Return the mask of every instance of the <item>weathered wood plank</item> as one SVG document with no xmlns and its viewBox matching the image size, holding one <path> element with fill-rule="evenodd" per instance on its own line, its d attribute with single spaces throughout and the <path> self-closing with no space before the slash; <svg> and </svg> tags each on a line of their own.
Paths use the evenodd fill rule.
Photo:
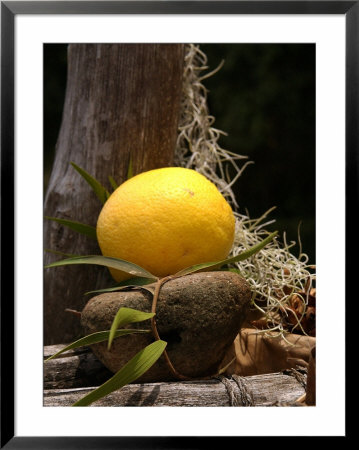
<svg viewBox="0 0 359 450">
<path fill-rule="evenodd" d="M 53 355 L 64 348 L 67 344 L 59 344 L 55 345 L 49 345 L 44 347 L 43 355 L 45 359 Z M 59 356 L 58 358 L 60 359 L 66 357 L 90 352 L 90 349 L 87 347 L 80 347 L 80 348 L 69 350 L 65 353 Z"/>
<path fill-rule="evenodd" d="M 107 369 L 96 359 L 91 352 L 66 357 L 59 360 L 56 359 L 49 361 L 45 364 L 44 377 L 44 387 L 47 389 L 59 389 L 73 387 L 84 387 L 92 385 L 99 385 L 103 383 L 113 375 L 108 369 Z"/>
<path fill-rule="evenodd" d="M 101 363 L 87 347 L 71 350 L 57 358 L 44 363 L 44 389 L 65 389 L 100 385 L 110 378 L 113 374 Z M 64 345 L 52 345 L 44 347 L 44 358 L 47 358 L 64 348 Z"/>
<path fill-rule="evenodd" d="M 179 382 L 133 384 L 128 385 L 96 402 L 93 406 L 250 406 L 268 406 L 291 405 L 305 393 L 306 383 L 306 370 L 301 371 L 290 369 L 281 372 L 243 377 L 235 375 L 204 380 L 198 380 Z M 70 406 L 85 395 L 110 378 L 113 374 L 104 367 L 87 347 L 71 350 L 44 364 L 44 406 Z M 44 359 L 62 349 L 65 345 L 53 345 L 44 347 Z"/>
<path fill-rule="evenodd" d="M 272 374 L 244 377 L 221 377 L 217 379 L 166 383 L 152 383 L 128 385 L 96 402 L 91 406 L 203 406 L 213 407 L 218 406 L 268 406 L 291 405 L 305 393 L 305 388 L 295 377 L 289 374 L 276 373 Z M 95 387 L 72 389 L 53 389 L 44 391 L 44 406 L 70 406 L 89 392 Z"/>
</svg>

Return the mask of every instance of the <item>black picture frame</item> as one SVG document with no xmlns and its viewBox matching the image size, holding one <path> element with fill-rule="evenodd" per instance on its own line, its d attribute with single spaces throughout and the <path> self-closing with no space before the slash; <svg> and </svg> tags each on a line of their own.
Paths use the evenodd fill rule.
<svg viewBox="0 0 359 450">
<path fill-rule="evenodd" d="M 163 448 L 201 448 L 219 444 L 215 441 L 220 440 L 222 445 L 226 445 L 226 438 L 220 437 L 88 437 L 37 437 L 15 436 L 14 373 L 14 347 L 12 337 L 14 333 L 14 218 L 14 64 L 15 58 L 14 49 L 15 17 L 19 14 L 194 14 L 298 14 L 345 15 L 346 27 L 346 193 L 345 205 L 346 236 L 355 236 L 355 222 L 352 216 L 358 204 L 359 183 L 358 178 L 359 134 L 357 128 L 359 121 L 359 1 L 334 1 L 91 1 L 1 1 L 1 217 L 7 220 L 1 220 L 1 444 L 1 448 L 12 449 L 62 449 Z M 350 241 L 350 249 L 346 240 L 345 257 L 346 267 L 350 267 L 350 257 L 357 251 L 355 240 Z M 346 298 L 353 283 L 346 272 Z"/>
</svg>

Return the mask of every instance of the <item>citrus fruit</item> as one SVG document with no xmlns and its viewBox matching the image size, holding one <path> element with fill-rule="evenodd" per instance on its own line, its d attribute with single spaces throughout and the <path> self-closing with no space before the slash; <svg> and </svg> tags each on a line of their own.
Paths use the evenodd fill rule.
<svg viewBox="0 0 359 450">
<path fill-rule="evenodd" d="M 103 255 L 118 258 L 137 264 L 158 277 L 163 277 L 195 264 L 222 260 L 227 257 L 234 241 L 235 221 L 232 209 L 215 185 L 204 176 L 194 170 L 178 167 L 167 167 L 144 172 L 131 178 L 118 187 L 106 201 L 97 221 L 97 239 Z M 131 276 L 115 269 L 109 269 L 116 281 L 121 281 Z"/>
</svg>

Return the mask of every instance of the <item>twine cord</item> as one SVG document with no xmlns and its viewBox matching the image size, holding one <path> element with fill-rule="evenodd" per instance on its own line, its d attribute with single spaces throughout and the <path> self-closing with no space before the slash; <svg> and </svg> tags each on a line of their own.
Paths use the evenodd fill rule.
<svg viewBox="0 0 359 450">
<path fill-rule="evenodd" d="M 294 377 L 301 385 L 306 391 L 307 383 L 307 369 L 301 366 L 300 370 L 294 369 L 296 368 L 285 369 L 282 373 L 286 375 Z"/>
<path fill-rule="evenodd" d="M 243 406 L 247 407 L 250 406 L 254 406 L 253 398 L 251 394 L 243 380 L 242 377 L 233 374 L 230 378 L 223 376 L 217 378 L 225 387 L 228 395 L 229 401 L 230 406 Z"/>
</svg>

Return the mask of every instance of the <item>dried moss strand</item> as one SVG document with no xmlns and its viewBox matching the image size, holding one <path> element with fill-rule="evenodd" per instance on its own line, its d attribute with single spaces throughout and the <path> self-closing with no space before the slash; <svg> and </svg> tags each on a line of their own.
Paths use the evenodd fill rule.
<svg viewBox="0 0 359 450">
<path fill-rule="evenodd" d="M 233 207 L 236 221 L 235 238 L 230 256 L 237 255 L 251 246 L 260 243 L 269 233 L 265 228 L 275 221 L 267 219 L 275 206 L 256 219 L 251 219 L 247 210 L 245 215 L 238 212 L 238 205 L 232 189 L 244 171 L 252 161 L 248 161 L 248 157 L 220 148 L 219 138 L 226 133 L 213 127 L 215 119 L 209 112 L 207 105 L 207 90 L 201 82 L 213 75 L 221 68 L 221 64 L 214 71 L 208 72 L 207 57 L 198 46 L 189 43 L 186 47 L 181 111 L 175 155 L 175 165 L 194 169 L 212 181 Z M 312 286 L 315 276 L 311 271 L 313 267 L 308 265 L 308 256 L 303 252 L 298 230 L 299 256 L 295 257 L 291 252 L 296 242 L 287 243 L 284 232 L 282 242 L 275 240 L 251 258 L 237 263 L 233 266 L 247 279 L 254 293 L 252 308 L 260 309 L 268 323 L 274 326 L 270 329 L 282 334 L 285 332 L 283 323 L 278 326 L 272 318 L 289 305 L 293 294 L 304 291 L 306 286 Z M 229 173 L 229 166 L 235 171 L 232 179 Z M 258 306 L 258 302 L 265 303 L 262 309 Z M 309 293 L 306 297 L 307 305 Z"/>
</svg>

